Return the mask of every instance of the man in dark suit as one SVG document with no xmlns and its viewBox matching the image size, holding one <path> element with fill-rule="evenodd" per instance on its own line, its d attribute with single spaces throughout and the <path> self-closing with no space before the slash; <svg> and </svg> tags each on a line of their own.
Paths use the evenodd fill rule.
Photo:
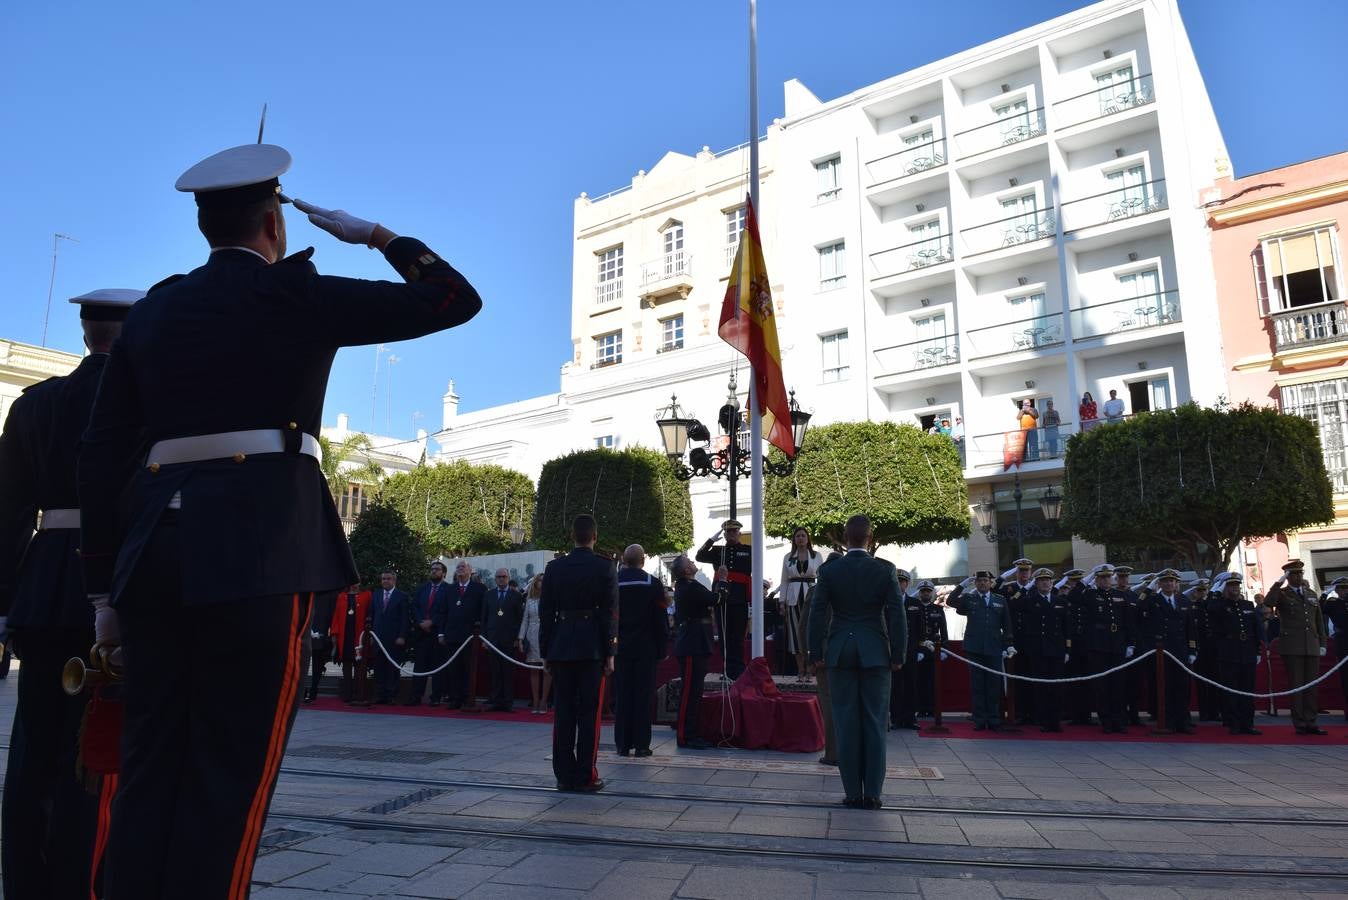
<svg viewBox="0 0 1348 900">
<path fill-rule="evenodd" d="M 428 672 L 437 668 L 443 659 L 442 649 L 434 629 L 433 612 L 434 605 L 447 590 L 445 583 L 446 568 L 443 562 L 436 560 L 431 563 L 428 582 L 418 588 L 412 602 L 413 627 L 410 633 L 410 641 L 415 671 Z M 427 676 L 413 676 L 407 705 L 419 705 L 425 691 Z M 442 671 L 430 677 L 431 685 L 429 706 L 438 706 L 441 700 L 445 679 Z"/>
<path fill-rule="evenodd" d="M 519 591 L 509 586 L 509 570 L 500 567 L 495 574 L 495 588 L 487 591 L 484 600 L 483 636 L 503 653 L 510 653 L 519 632 L 524 610 L 524 598 Z M 514 664 L 489 648 L 483 648 L 488 656 L 491 679 L 490 705 L 492 710 L 508 712 L 513 708 L 513 687 Z"/>
<path fill-rule="evenodd" d="M 278 179 L 289 167 L 290 155 L 279 146 L 252 144 L 218 153 L 184 173 L 176 187 L 196 194 L 196 219 L 212 250 L 208 262 L 186 275 L 162 282 L 133 309 L 107 363 L 79 459 L 82 558 L 101 650 L 125 644 L 126 670 L 122 770 L 109 833 L 108 897 L 215 896 L 245 893 L 306 666 L 311 595 L 349 585 L 357 577 L 347 540 L 318 460 L 322 408 L 331 365 L 339 347 L 406 340 L 459 325 L 476 315 L 482 303 L 470 284 L 425 244 L 344 212 L 299 204 L 312 223 L 346 242 L 378 249 L 406 283 L 323 276 L 310 263 L 311 249 L 286 259 L 286 228 Z M 185 636 L 209 633 L 210 641 L 185 640 Z M 224 562 L 229 577 L 213 577 Z"/>
<path fill-rule="evenodd" d="M 0 439 L 0 642 L 17 645 L 22 662 L 6 770 L 2 824 L 4 896 L 13 897 L 65 897 L 89 892 L 99 797 L 87 793 L 75 775 L 79 730 L 87 696 L 66 697 L 59 678 L 66 660 L 86 657 L 94 640 L 93 617 L 78 570 L 79 515 L 76 479 L 76 454 L 111 347 L 132 304 L 143 292 L 112 289 L 77 297 L 88 354 L 70 375 L 51 378 L 27 388 L 13 404 Z"/>
<path fill-rule="evenodd" d="M 310 624 L 311 671 L 309 686 L 304 694 L 303 703 L 312 703 L 316 699 L 320 682 L 328 661 L 333 656 L 330 632 L 334 615 L 337 592 L 328 591 L 315 594 Z"/>
<path fill-rule="evenodd" d="M 444 672 L 444 685 L 446 708 L 450 710 L 460 709 L 466 704 L 475 704 L 477 698 L 469 696 L 470 672 L 473 655 L 473 645 L 461 646 L 481 630 L 483 618 L 483 599 L 486 591 L 481 582 L 474 579 L 471 565 L 465 560 L 460 560 L 456 566 L 454 583 L 440 595 L 431 611 L 438 641 L 446 654 L 457 654 Z"/>
<path fill-rule="evenodd" d="M 617 600 L 617 582 L 613 563 L 594 552 L 598 529 L 593 517 L 584 513 L 575 518 L 572 529 L 575 548 L 564 557 L 549 562 L 545 570 L 540 609 L 540 651 L 553 678 L 555 701 L 553 767 L 559 790 L 595 792 L 604 787 L 595 767 L 599 737 L 603 677 L 613 671 L 612 617 Z"/>
<path fill-rule="evenodd" d="M 400 664 L 405 656 L 411 621 L 411 600 L 406 593 L 396 587 L 397 574 L 389 569 L 381 573 L 381 588 L 374 593 L 371 603 L 373 632 L 388 654 L 375 647 L 376 693 L 376 703 L 386 704 L 394 702 L 398 691 L 400 672 L 399 666 L 389 661 L 389 657 Z"/>
<path fill-rule="evenodd" d="M 994 671 L 990 672 L 970 666 L 972 716 L 975 731 L 1000 730 L 1000 706 L 1003 689 L 1003 660 L 1014 656 L 1017 650 L 1013 645 L 1013 629 L 1008 602 L 1004 596 L 993 591 L 994 575 L 989 571 L 977 571 L 974 576 L 973 592 L 966 592 L 964 582 L 951 596 L 950 604 L 957 614 L 967 617 L 963 648 L 968 659 Z"/>
<path fill-rule="evenodd" d="M 844 806 L 879 810 L 886 767 L 885 743 L 892 671 L 902 667 L 907 643 L 907 629 L 895 567 L 887 561 L 872 557 L 868 551 L 873 537 L 869 518 L 860 515 L 849 518 L 844 534 L 849 549 L 842 558 L 821 565 L 811 602 L 809 636 L 810 660 L 816 669 L 826 664 L 838 746 L 838 764 L 845 791 Z"/>
<path fill-rule="evenodd" d="M 642 545 L 632 544 L 623 553 L 623 566 L 618 573 L 618 630 L 615 669 L 614 739 L 618 755 L 650 756 L 652 706 L 654 698 L 656 665 L 665 656 L 668 638 L 668 615 L 663 584 L 644 570 L 646 555 Z"/>
</svg>

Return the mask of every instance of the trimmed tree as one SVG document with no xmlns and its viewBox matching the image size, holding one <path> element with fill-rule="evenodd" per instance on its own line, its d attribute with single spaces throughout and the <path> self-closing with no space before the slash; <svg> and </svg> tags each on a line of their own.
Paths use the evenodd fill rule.
<svg viewBox="0 0 1348 900">
<path fill-rule="evenodd" d="M 318 439 L 322 455 L 320 468 L 335 501 L 339 501 L 352 482 L 377 487 L 384 474 L 384 469 L 367 456 L 374 447 L 365 433 L 353 433 L 341 442 L 335 443 L 326 437 L 320 435 Z M 360 456 L 357 466 L 348 468 L 343 465 Z"/>
<path fill-rule="evenodd" d="M 1099 544 L 1169 548 L 1199 573 L 1211 576 L 1226 569 L 1237 546 L 1245 539 L 1270 536 L 1333 520 L 1332 491 L 1315 426 L 1308 419 L 1246 404 L 1233 408 L 1204 409 L 1195 404 L 1139 415 L 1125 422 L 1101 425 L 1069 438 L 1066 449 L 1063 525 L 1084 539 Z"/>
<path fill-rule="evenodd" d="M 411 590 L 428 571 L 429 557 L 420 538 L 397 509 L 381 501 L 376 501 L 360 514 L 350 536 L 350 545 L 362 586 L 371 587 L 378 586 L 380 573 L 386 568 L 391 568 L 397 573 L 404 588 Z"/>
<path fill-rule="evenodd" d="M 428 548 L 453 556 L 476 555 L 505 552 L 511 550 L 510 528 L 517 525 L 525 529 L 524 541 L 528 542 L 534 506 L 534 484 L 524 473 L 495 465 L 457 461 L 419 467 L 410 472 L 393 475 L 382 484 L 381 495 L 384 501 L 400 511 Z"/>
<path fill-rule="evenodd" d="M 853 515 L 866 514 L 871 520 L 877 545 L 950 540 L 968 537 L 970 527 L 967 488 L 955 446 L 947 436 L 928 434 L 911 425 L 870 421 L 836 423 L 809 430 L 791 476 L 768 478 L 765 487 L 765 527 L 769 534 L 787 539 L 796 527 L 805 527 L 816 544 L 842 547 L 845 522 Z M 774 449 L 773 458 L 780 462 L 784 457 Z"/>
<path fill-rule="evenodd" d="M 559 550 L 571 547 L 570 529 L 575 516 L 584 512 L 594 515 L 598 523 L 599 549 L 615 554 L 634 542 L 642 545 L 650 555 L 683 551 L 692 543 L 692 514 L 687 482 L 678 481 L 667 457 L 656 451 L 635 446 L 618 451 L 602 448 L 574 452 L 547 462 L 540 473 L 534 528 L 536 546 Z"/>
</svg>

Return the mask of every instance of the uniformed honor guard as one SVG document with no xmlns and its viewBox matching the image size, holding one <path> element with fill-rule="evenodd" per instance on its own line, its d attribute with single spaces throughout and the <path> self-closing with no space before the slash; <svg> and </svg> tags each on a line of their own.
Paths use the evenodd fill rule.
<svg viewBox="0 0 1348 900">
<path fill-rule="evenodd" d="M 906 570 L 896 569 L 906 626 L 907 638 L 903 659 L 903 667 L 893 672 L 891 677 L 890 718 L 890 730 L 901 729 L 918 730 L 917 719 L 917 678 L 916 657 L 920 654 L 926 655 L 921 646 L 924 639 L 923 619 L 923 605 L 917 594 L 908 594 L 910 576 Z M 930 581 L 922 581 L 919 585 L 925 584 L 930 585 Z"/>
<path fill-rule="evenodd" d="M 412 611 L 413 627 L 410 632 L 412 654 L 415 671 L 428 672 L 434 670 L 443 660 L 443 648 L 438 640 L 433 617 L 433 610 L 436 603 L 447 590 L 447 586 L 444 582 L 447 571 L 443 562 L 436 560 L 429 565 L 429 581 L 419 587 L 412 599 Z M 407 705 L 419 705 L 425 693 L 427 676 L 413 676 Z M 445 678 L 442 672 L 430 677 L 431 684 L 429 705 L 438 707 L 442 698 Z"/>
<path fill-rule="evenodd" d="M 1053 590 L 1054 574 L 1048 567 L 1034 570 L 1031 590 L 1017 593 L 1014 626 L 1022 663 L 1020 671 L 1027 676 L 1046 679 L 1061 679 L 1072 650 L 1066 596 Z M 1061 685 L 1029 682 L 1035 719 L 1043 732 L 1061 732 Z"/>
<path fill-rule="evenodd" d="M 1089 670 L 1093 673 L 1102 673 L 1118 667 L 1135 654 L 1137 640 L 1134 623 L 1130 615 L 1127 600 L 1113 589 L 1114 568 L 1107 564 L 1103 564 L 1095 570 L 1093 587 L 1083 588 L 1085 617 L 1084 639 L 1075 646 L 1078 652 L 1085 652 L 1089 658 Z M 1127 733 L 1127 718 L 1124 699 L 1124 680 L 1122 671 L 1093 679 L 1095 706 L 1104 734 Z"/>
<path fill-rule="evenodd" d="M 1327 595 L 1322 601 L 1322 613 L 1327 625 L 1332 626 L 1335 651 L 1338 660 L 1348 659 L 1348 577 L 1339 577 L 1334 580 Z M 1339 669 L 1339 678 L 1342 696 L 1345 700 L 1344 719 L 1348 722 L 1348 664 Z"/>
<path fill-rule="evenodd" d="M 196 196 L 198 223 L 212 250 L 203 267 L 160 283 L 133 310 L 107 364 L 79 461 L 84 581 L 96 610 L 95 628 L 102 652 L 122 642 L 127 663 L 121 783 L 113 810 L 108 859 L 109 898 L 245 896 L 307 659 L 311 596 L 357 580 L 350 550 L 318 459 L 321 415 L 330 366 L 339 347 L 410 339 L 462 324 L 476 315 L 482 304 L 472 285 L 423 243 L 347 213 L 296 202 L 313 224 L 346 242 L 376 248 L 407 284 L 318 275 L 308 249 L 288 258 L 279 176 L 289 169 L 290 153 L 274 145 L 254 144 L 223 151 L 190 168 L 176 186 Z M 224 559 L 230 577 L 210 577 Z M 183 640 L 189 634 L 211 634 L 209 642 Z"/>
<path fill-rule="evenodd" d="M 1141 600 L 1145 613 L 1147 628 L 1145 636 L 1154 647 L 1168 651 L 1174 658 L 1166 657 L 1164 693 L 1166 720 L 1160 724 L 1178 733 L 1193 734 L 1194 730 L 1190 717 L 1191 678 L 1174 660 L 1181 660 L 1191 666 L 1196 659 L 1196 649 L 1193 637 L 1193 618 L 1191 605 L 1187 597 L 1178 592 L 1178 572 L 1168 568 L 1159 572 L 1147 588 L 1147 596 Z"/>
<path fill-rule="evenodd" d="M 1219 680 L 1220 671 L 1215 646 L 1210 638 L 1211 632 L 1209 596 L 1210 580 L 1201 577 L 1194 580 L 1184 592 L 1189 598 L 1194 611 L 1194 632 L 1197 654 L 1194 671 L 1208 679 Z M 1201 679 L 1194 679 L 1198 706 L 1198 722 L 1222 720 L 1222 691 Z"/>
<path fill-rule="evenodd" d="M 922 612 L 920 637 L 921 648 L 914 657 L 916 669 L 916 712 L 919 717 L 933 716 L 935 707 L 934 684 L 935 665 L 946 659 L 947 654 L 943 648 L 948 642 L 948 630 L 944 605 L 936 603 L 936 592 L 934 583 L 925 579 L 918 582 L 917 590 Z"/>
<path fill-rule="evenodd" d="M 1219 576 L 1207 601 L 1210 649 L 1219 666 L 1219 679 L 1222 684 L 1246 693 L 1254 693 L 1256 669 L 1263 652 L 1260 636 L 1262 611 L 1245 601 L 1241 591 L 1243 579 L 1239 573 L 1229 572 Z M 1261 735 L 1254 727 L 1254 699 L 1227 691 L 1220 691 L 1223 723 L 1232 735 Z"/>
<path fill-rule="evenodd" d="M 671 571 L 676 580 L 674 598 L 676 635 L 675 654 L 679 661 L 681 677 L 681 691 L 676 723 L 676 738 L 678 746 L 704 750 L 711 746 L 700 734 L 700 708 L 705 679 L 712 653 L 712 610 L 722 602 L 722 596 L 708 589 L 696 580 L 697 565 L 685 556 L 679 556 L 674 563 Z"/>
<path fill-rule="evenodd" d="M 328 591 L 315 594 L 310 624 L 311 670 L 309 685 L 303 697 L 303 702 L 307 704 L 316 700 L 320 683 L 328 661 L 332 658 L 332 643 L 330 633 L 334 612 L 337 591 Z"/>
<path fill-rule="evenodd" d="M 481 582 L 472 578 L 472 568 L 466 560 L 460 560 L 456 565 L 454 583 L 444 592 L 438 594 L 432 606 L 433 627 L 444 656 L 457 654 L 442 672 L 446 710 L 457 710 L 476 703 L 477 698 L 469 696 L 471 683 L 470 670 L 473 658 L 472 645 L 462 645 L 480 631 L 483 619 L 483 603 L 486 589 Z"/>
<path fill-rule="evenodd" d="M 1133 624 L 1135 641 L 1141 641 L 1145 631 L 1145 626 L 1136 592 L 1131 589 L 1130 580 L 1134 570 L 1127 566 L 1115 566 L 1115 594 L 1123 598 L 1128 608 L 1128 615 Z M 1142 662 L 1130 666 L 1124 670 L 1124 706 L 1127 725 L 1140 725 L 1140 709 L 1143 679 L 1143 671 L 1149 667 Z M 1138 649 L 1135 643 L 1135 652 L 1145 652 L 1148 648 L 1144 646 Z"/>
<path fill-rule="evenodd" d="M 1013 629 L 1017 635 L 1021 633 L 1021 623 L 1019 619 L 1019 610 L 1023 596 L 1029 594 L 1034 588 L 1033 576 L 1034 566 L 1033 561 L 1027 558 L 1020 558 L 1013 562 L 1012 567 L 1001 574 L 997 580 L 994 590 L 1007 599 L 1011 613 Z M 1034 703 L 1035 694 L 1033 683 L 1014 679 L 1008 686 L 1008 690 L 1013 691 L 1015 698 L 1016 724 L 1024 725 L 1035 720 Z M 1027 665 L 1022 647 L 1022 654 L 1015 668 Z M 1019 674 L 1028 674 L 1022 668 Z"/>
<path fill-rule="evenodd" d="M 617 600 L 616 572 L 612 562 L 594 551 L 598 530 L 594 517 L 584 513 L 574 519 L 572 530 L 575 548 L 565 556 L 549 562 L 545 570 L 540 609 L 540 649 L 554 680 L 555 710 L 553 745 L 553 767 L 558 790 L 597 793 L 604 785 L 596 770 L 604 676 L 613 671 L 612 619 Z"/>
<path fill-rule="evenodd" d="M 1284 574 L 1273 585 L 1264 600 L 1265 605 L 1277 610 L 1280 628 L 1279 653 L 1286 669 L 1288 689 L 1295 689 L 1317 678 L 1321 659 L 1327 652 L 1327 638 L 1323 612 L 1316 597 L 1304 580 L 1304 563 L 1298 559 L 1291 559 L 1282 567 Z M 1305 735 L 1327 735 L 1326 731 L 1317 726 L 1318 704 L 1317 691 L 1313 687 L 1290 695 L 1291 717 L 1297 733 Z"/>
<path fill-rule="evenodd" d="M 698 562 L 716 566 L 716 580 L 727 584 L 726 598 L 721 611 L 721 636 L 726 674 L 733 682 L 745 669 L 744 644 L 748 622 L 748 610 L 752 580 L 752 548 L 742 542 L 742 524 L 733 518 L 723 523 L 720 531 L 704 542 L 695 557 Z M 724 535 L 725 544 L 717 546 L 716 541 Z"/>
<path fill-rule="evenodd" d="M 963 648 L 968 659 L 994 671 L 990 672 L 970 665 L 971 700 L 974 731 L 1000 730 L 1001 717 L 1000 704 L 1003 691 L 1003 660 L 1015 657 L 1014 635 L 1008 602 L 1004 596 L 993 591 L 994 575 L 991 571 L 980 570 L 973 575 L 973 591 L 966 591 L 967 585 L 963 581 L 948 601 L 956 613 L 967 618 Z"/>
<path fill-rule="evenodd" d="M 664 585 L 644 570 L 646 555 L 640 544 L 632 544 L 623 553 L 623 566 L 618 573 L 618 624 L 615 670 L 614 738 L 618 755 L 651 756 L 651 723 L 657 665 L 666 655 L 668 639 L 668 619 Z"/>
<path fill-rule="evenodd" d="M 86 696 L 68 697 L 61 688 L 61 669 L 71 657 L 86 658 L 94 641 L 93 618 L 78 567 L 80 515 L 76 481 L 76 455 L 110 350 L 133 303 L 145 294 L 137 290 L 105 289 L 70 300 L 78 306 L 88 354 L 69 375 L 47 379 L 26 389 L 11 407 L 0 442 L 0 642 L 17 647 L 21 665 L 6 770 L 2 823 L 4 896 L 11 897 L 71 897 L 88 895 L 99 799 L 87 793 L 75 774 L 79 732 Z"/>
<path fill-rule="evenodd" d="M 513 711 L 514 695 L 513 688 L 514 663 L 504 655 L 513 650 L 513 642 L 519 631 L 524 613 L 524 597 L 518 590 L 509 586 L 509 570 L 500 567 L 494 575 L 495 587 L 486 591 L 483 602 L 483 636 L 502 653 L 486 648 L 491 679 L 490 708 L 500 713 Z"/>
<path fill-rule="evenodd" d="M 1086 573 L 1078 568 L 1064 574 L 1065 585 L 1060 589 L 1066 594 L 1068 606 L 1069 636 L 1079 651 L 1071 656 L 1065 666 L 1065 674 L 1068 678 L 1081 679 L 1091 673 L 1089 653 L 1084 652 L 1088 612 L 1086 594 L 1078 588 L 1086 578 Z M 1066 687 L 1066 716 L 1072 725 L 1092 725 L 1091 714 L 1094 698 L 1094 687 L 1089 680 L 1075 680 Z"/>
</svg>

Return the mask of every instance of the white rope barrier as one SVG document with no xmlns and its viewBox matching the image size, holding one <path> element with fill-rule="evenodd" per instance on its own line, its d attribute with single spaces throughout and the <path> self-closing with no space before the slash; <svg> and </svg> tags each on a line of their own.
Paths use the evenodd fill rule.
<svg viewBox="0 0 1348 900">
<path fill-rule="evenodd" d="M 965 658 L 943 646 L 942 650 L 950 656 L 965 663 L 970 666 L 1001 677 L 1034 683 L 1047 684 L 1063 684 L 1088 681 L 1117 673 L 1155 654 L 1157 650 L 1153 649 L 1129 659 L 1121 665 L 1100 672 L 1082 676 L 1054 679 L 1015 674 L 991 668 Z"/>
<path fill-rule="evenodd" d="M 371 636 L 390 664 L 397 668 L 401 674 L 405 674 L 414 677 L 429 677 L 448 667 L 471 642 L 474 636 L 467 638 L 450 657 L 434 669 L 427 672 L 418 672 L 412 669 L 404 668 L 404 664 L 400 664 L 394 660 L 376 633 L 372 631 L 366 632 Z"/>
<path fill-rule="evenodd" d="M 545 665 L 534 665 L 523 662 L 507 654 L 498 648 L 484 636 L 478 635 L 481 642 L 500 656 L 513 664 L 526 669 L 537 671 L 544 671 Z"/>
<path fill-rule="evenodd" d="M 1191 669 L 1183 662 L 1168 651 L 1164 654 L 1172 659 L 1177 665 L 1193 677 L 1210 685 L 1240 696 L 1257 699 L 1268 699 L 1292 695 L 1316 686 L 1327 679 L 1345 665 L 1348 661 L 1348 655 L 1341 659 L 1337 664 L 1314 680 L 1298 687 L 1280 692 L 1260 693 L 1254 693 L 1237 690 L 1200 674 Z"/>
</svg>

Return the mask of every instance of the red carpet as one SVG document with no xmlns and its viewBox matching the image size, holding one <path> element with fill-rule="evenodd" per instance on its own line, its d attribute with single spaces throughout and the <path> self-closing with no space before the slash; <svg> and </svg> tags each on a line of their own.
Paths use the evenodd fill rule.
<svg viewBox="0 0 1348 900">
<path fill-rule="evenodd" d="M 532 715 L 526 707 L 518 707 L 511 713 L 485 711 L 481 713 L 469 713 L 461 711 L 448 711 L 443 706 L 431 707 L 424 703 L 414 706 L 392 705 L 348 706 L 335 696 L 321 696 L 312 703 L 301 705 L 300 710 L 342 712 L 375 715 L 397 715 L 452 719 L 484 720 L 541 724 L 550 724 L 554 721 L 551 711 L 544 715 Z"/>
<path fill-rule="evenodd" d="M 1151 735 L 1149 725 L 1130 727 L 1126 734 L 1104 734 L 1098 726 L 1078 726 L 1064 725 L 1062 733 L 1042 733 L 1037 726 L 1023 726 L 1019 732 L 974 732 L 972 723 L 965 719 L 944 722 L 950 733 L 944 735 L 931 733 L 925 721 L 918 736 L 943 739 L 1065 741 L 1200 744 L 1337 746 L 1342 746 L 1348 737 L 1348 726 L 1321 723 L 1320 727 L 1331 733 L 1327 736 L 1298 736 L 1290 724 L 1256 725 L 1264 733 L 1259 736 L 1232 736 L 1224 726 L 1210 724 L 1196 725 L 1196 735 Z"/>
</svg>

